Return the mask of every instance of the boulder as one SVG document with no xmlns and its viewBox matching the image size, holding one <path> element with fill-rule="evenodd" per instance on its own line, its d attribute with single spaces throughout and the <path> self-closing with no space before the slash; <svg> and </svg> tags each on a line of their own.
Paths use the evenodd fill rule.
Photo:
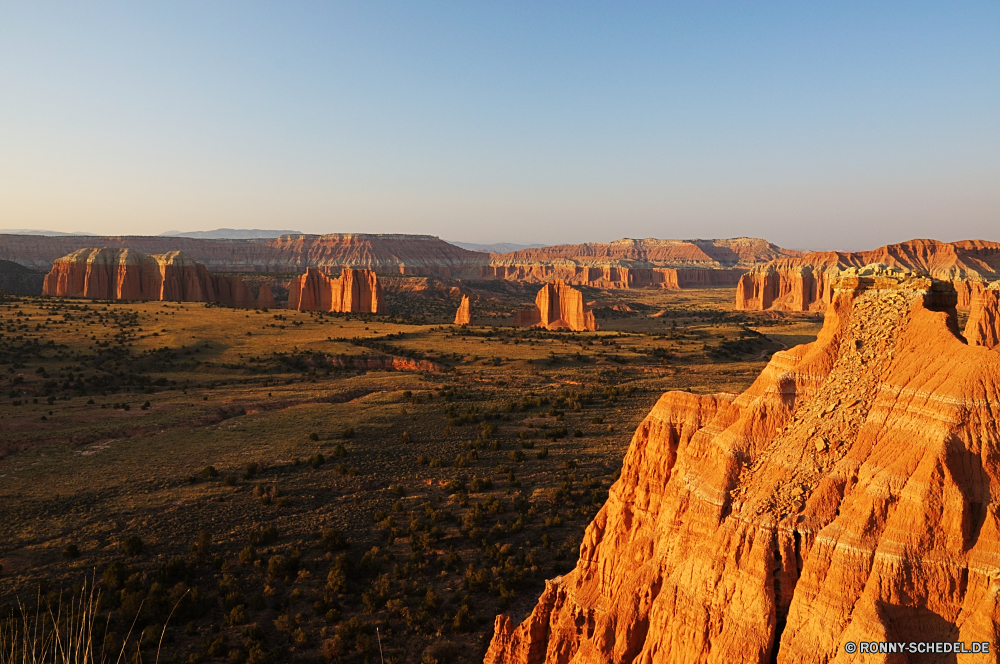
<svg viewBox="0 0 1000 664">
<path fill-rule="evenodd" d="M 288 308 L 303 311 L 312 311 L 370 313 L 384 314 L 388 312 L 382 290 L 375 272 L 370 270 L 344 269 L 339 277 L 333 279 L 315 268 L 308 268 L 289 289 Z"/>
<path fill-rule="evenodd" d="M 521 624 L 498 615 L 486 664 L 597 662 L 798 664 L 844 661 L 846 642 L 990 642 L 990 656 L 968 661 L 993 661 L 1000 636 L 997 577 L 1000 569 L 1000 524 L 995 501 L 1000 492 L 1000 433 L 990 405 L 1000 402 L 1000 353 L 966 344 L 957 331 L 956 294 L 950 283 L 883 265 L 849 270 L 833 281 L 824 326 L 815 342 L 777 352 L 753 385 L 740 395 L 666 392 L 636 431 L 608 500 L 585 532 L 576 568 L 548 582 L 535 608 Z M 919 661 L 901 654 L 857 661 Z"/>
</svg>

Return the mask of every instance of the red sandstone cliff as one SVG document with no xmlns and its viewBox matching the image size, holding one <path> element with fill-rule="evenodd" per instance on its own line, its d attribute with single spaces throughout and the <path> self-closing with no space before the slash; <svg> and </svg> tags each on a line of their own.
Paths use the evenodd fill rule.
<svg viewBox="0 0 1000 664">
<path fill-rule="evenodd" d="M 540 326 L 551 330 L 558 329 L 569 329 L 575 331 L 594 331 L 598 329 L 593 313 L 584 301 L 582 293 L 566 284 L 560 279 L 543 286 L 537 294 L 534 308 L 519 312 L 515 315 L 514 324 L 518 326 Z"/>
<path fill-rule="evenodd" d="M 289 289 L 288 308 L 303 311 L 354 312 L 385 314 L 387 310 L 384 297 L 376 274 L 370 270 L 344 269 L 339 277 L 331 278 L 316 269 L 309 268 Z"/>
<path fill-rule="evenodd" d="M 241 279 L 210 274 L 207 269 L 176 250 L 160 255 L 149 255 L 134 250 L 104 247 L 81 249 L 56 260 L 44 281 L 43 294 L 55 296 L 83 297 L 98 299 L 152 300 L 218 302 L 237 307 L 255 307 L 258 303 Z"/>
<path fill-rule="evenodd" d="M 970 345 L 983 346 L 990 348 L 995 348 L 1000 345 L 1000 280 L 980 290 L 973 296 L 970 313 L 964 332 L 964 336 Z"/>
<path fill-rule="evenodd" d="M 471 324 L 471 314 L 470 299 L 468 295 L 463 295 L 461 302 L 456 313 L 454 324 L 457 325 L 466 325 Z"/>
<path fill-rule="evenodd" d="M 848 641 L 990 641 L 992 654 L 1000 644 L 1000 524 L 996 498 L 1000 493 L 1000 428 L 988 405 L 1000 402 L 1000 353 L 964 344 L 956 329 L 955 295 L 949 284 L 879 268 L 848 271 L 834 285 L 823 329 L 815 342 L 776 353 L 756 382 L 740 396 L 665 393 L 638 429 L 607 502 L 586 531 L 575 570 L 549 582 L 532 614 L 519 626 L 499 615 L 486 663 L 796 663 L 919 661 L 908 656 L 848 656 L 843 649 Z M 961 662 L 997 661 L 991 656 L 964 655 Z M 920 661 L 956 661 L 953 656 Z"/>
<path fill-rule="evenodd" d="M 947 243 L 930 240 L 913 240 L 899 244 L 889 245 L 870 251 L 849 253 L 833 252 L 814 252 L 798 258 L 783 258 L 753 268 L 741 277 L 737 286 L 736 305 L 739 309 L 802 311 L 822 310 L 831 302 L 832 282 L 843 269 L 877 263 L 924 272 L 934 278 L 952 282 L 957 292 L 959 308 L 970 306 L 973 295 L 990 281 L 1000 278 L 1000 244 L 976 240 Z"/>
</svg>

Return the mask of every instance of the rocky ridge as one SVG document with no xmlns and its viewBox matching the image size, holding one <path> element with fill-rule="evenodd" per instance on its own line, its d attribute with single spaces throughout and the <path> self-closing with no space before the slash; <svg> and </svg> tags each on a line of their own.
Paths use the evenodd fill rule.
<svg viewBox="0 0 1000 664">
<path fill-rule="evenodd" d="M 303 311 L 370 313 L 384 314 L 388 312 L 382 290 L 375 272 L 370 270 L 344 269 L 338 278 L 331 278 L 317 269 L 309 268 L 289 289 L 288 308 Z"/>
<path fill-rule="evenodd" d="M 257 298 L 239 278 L 213 275 L 204 267 L 178 251 L 157 255 L 144 254 L 135 250 L 105 247 L 80 249 L 55 261 L 50 272 L 44 278 L 42 290 L 44 295 L 106 299 L 206 302 L 217 302 L 236 307 L 259 307 Z M 261 293 L 267 306 L 269 291 Z"/>
<path fill-rule="evenodd" d="M 536 608 L 520 626 L 498 615 L 487 664 L 613 662 L 617 663 L 911 661 L 902 656 L 850 656 L 843 649 L 847 641 L 989 641 L 994 654 L 1000 639 L 1000 431 L 988 405 L 1000 401 L 1000 353 L 966 344 L 957 331 L 954 288 L 920 273 L 878 266 L 845 269 L 834 283 L 823 329 L 815 342 L 776 353 L 755 383 L 740 396 L 666 392 L 636 432 L 610 497 L 586 532 L 575 570 L 548 582 Z M 995 656 L 966 656 L 961 661 L 995 661 Z"/>
<path fill-rule="evenodd" d="M 887 245 L 871 251 L 849 253 L 835 252 L 813 252 L 800 257 L 782 258 L 752 268 L 738 280 L 736 298 L 737 309 L 800 311 L 822 311 L 831 302 L 833 282 L 844 269 L 876 263 L 924 272 L 936 279 L 951 282 L 956 290 L 959 307 L 969 307 L 973 296 L 989 282 L 1000 278 L 1000 243 L 972 240 L 948 243 L 922 239 Z"/>
</svg>

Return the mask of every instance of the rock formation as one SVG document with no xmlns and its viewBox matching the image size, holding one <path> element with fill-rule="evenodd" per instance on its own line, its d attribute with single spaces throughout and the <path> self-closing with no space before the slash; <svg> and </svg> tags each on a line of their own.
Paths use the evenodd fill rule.
<svg viewBox="0 0 1000 664">
<path fill-rule="evenodd" d="M 966 344 L 958 333 L 952 285 L 885 267 L 844 270 L 833 286 L 823 328 L 815 342 L 777 353 L 751 387 L 740 396 L 666 393 L 636 431 L 609 499 L 586 531 L 575 570 L 548 583 L 535 609 L 520 626 L 499 615 L 486 663 L 814 663 L 837 661 L 918 662 L 913 656 L 848 656 L 843 649 L 846 642 L 990 641 L 990 656 L 965 655 L 957 661 L 995 661 L 1000 631 L 1000 517 L 1000 428 L 990 405 L 1000 403 L 1000 353 Z"/>
<path fill-rule="evenodd" d="M 272 239 L 207 239 L 188 237 L 136 236 L 113 237 L 12 235 L 0 233 L 0 259 L 12 260 L 32 268 L 49 270 L 55 259 L 79 249 L 94 246 L 128 248 L 153 255 L 179 249 L 194 260 L 217 272 L 300 272 L 310 266 L 332 274 L 344 268 L 368 269 L 381 273 L 457 279 L 503 279 L 544 283 L 560 277 L 568 283 L 612 288 L 734 286 L 744 270 L 775 258 L 800 255 L 758 239 L 740 238 L 729 240 L 620 240 L 615 242 L 557 246 L 493 255 L 459 248 L 432 236 L 367 234 L 287 235 Z"/>
<path fill-rule="evenodd" d="M 204 267 L 178 251 L 157 255 L 144 254 L 135 250 L 105 247 L 80 249 L 55 261 L 51 271 L 44 278 L 43 291 L 44 295 L 107 299 L 217 302 L 237 307 L 255 307 L 258 303 L 241 279 L 210 274 Z"/>
<path fill-rule="evenodd" d="M 872 251 L 850 253 L 830 252 L 815 252 L 796 258 L 782 258 L 752 268 L 740 278 L 737 288 L 736 305 L 739 309 L 802 311 L 822 311 L 831 302 L 833 281 L 843 269 L 875 263 L 925 272 L 935 279 L 952 282 L 958 296 L 958 307 L 970 307 L 972 297 L 989 282 L 1000 278 L 1000 244 L 976 240 L 947 243 L 930 240 L 912 240 L 904 243 L 885 246 Z"/>
<path fill-rule="evenodd" d="M 584 301 L 582 293 L 566 284 L 560 279 L 543 286 L 537 294 L 534 308 L 519 312 L 515 316 L 514 325 L 523 327 L 538 326 L 551 330 L 560 329 L 569 329 L 575 331 L 594 331 L 598 329 L 593 313 Z"/>
<path fill-rule="evenodd" d="M 344 269 L 338 278 L 331 278 L 317 269 L 309 268 L 289 289 L 288 308 L 303 311 L 311 311 L 369 313 L 383 314 L 388 313 L 381 287 L 376 274 L 370 270 Z"/>
<path fill-rule="evenodd" d="M 470 300 L 468 295 L 463 295 L 461 302 L 456 313 L 454 324 L 457 325 L 466 325 L 471 324 Z"/>
<path fill-rule="evenodd" d="M 984 346 L 991 349 L 1000 346 L 1000 280 L 992 283 L 987 287 L 978 291 L 972 298 L 971 311 L 964 331 L 964 335 L 969 345 Z"/>
</svg>

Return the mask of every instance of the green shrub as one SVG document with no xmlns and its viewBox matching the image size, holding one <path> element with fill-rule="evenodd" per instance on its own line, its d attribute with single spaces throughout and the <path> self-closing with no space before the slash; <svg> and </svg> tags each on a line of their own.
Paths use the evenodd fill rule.
<svg viewBox="0 0 1000 664">
<path fill-rule="evenodd" d="M 79 557 L 80 553 L 79 549 L 76 544 L 69 543 L 71 544 L 67 544 L 63 551 L 63 556 L 68 559 L 74 559 Z"/>
<path fill-rule="evenodd" d="M 139 554 L 143 551 L 143 543 L 140 537 L 136 535 L 131 535 L 124 540 L 121 545 L 121 548 L 124 553 L 129 556 L 135 556 Z"/>
<path fill-rule="evenodd" d="M 315 453 L 309 460 L 309 464 L 312 468 L 316 469 L 320 467 L 325 461 L 324 456 L 320 453 Z"/>
</svg>

